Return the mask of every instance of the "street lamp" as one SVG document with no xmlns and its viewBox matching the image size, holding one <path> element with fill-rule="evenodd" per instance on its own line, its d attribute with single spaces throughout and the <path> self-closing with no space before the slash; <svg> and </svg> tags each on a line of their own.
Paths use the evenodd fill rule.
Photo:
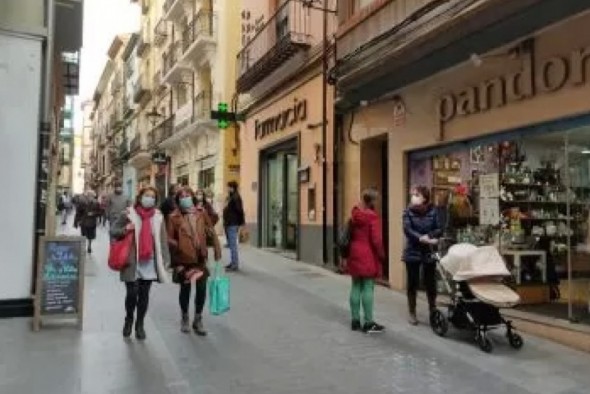
<svg viewBox="0 0 590 394">
<path fill-rule="evenodd" d="M 327 223 L 327 164 L 326 159 L 327 147 L 327 107 L 328 61 L 328 32 L 327 28 L 328 20 L 328 14 L 337 14 L 337 9 L 330 9 L 325 5 L 326 1 L 314 0 L 302 0 L 303 7 L 316 10 L 323 12 L 322 63 L 322 154 L 322 232 L 323 252 L 322 257 L 324 266 L 328 263 L 327 234 L 328 236 Z"/>
</svg>

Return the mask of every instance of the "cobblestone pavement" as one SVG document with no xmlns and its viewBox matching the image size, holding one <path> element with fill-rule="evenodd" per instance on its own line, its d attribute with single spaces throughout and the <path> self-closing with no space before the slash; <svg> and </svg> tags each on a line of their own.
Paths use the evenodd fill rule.
<svg viewBox="0 0 590 394">
<path fill-rule="evenodd" d="M 206 339 L 180 333 L 178 323 L 177 288 L 173 285 L 154 285 L 147 325 L 148 340 L 144 343 L 126 342 L 120 337 L 123 315 L 123 287 L 106 266 L 106 233 L 103 229 L 87 270 L 85 330 L 81 333 L 69 327 L 49 327 L 36 334 L 30 332 L 28 319 L 0 320 L 0 394 L 120 393 L 163 394 L 168 393 L 241 394 L 414 393 L 418 394 L 439 393 L 518 394 L 522 393 L 565 394 L 588 393 L 590 356 L 543 340 L 526 336 L 525 348 L 519 352 L 512 350 L 498 334 L 494 354 L 483 354 L 464 333 L 451 332 L 448 338 L 437 338 L 424 323 L 415 328 L 406 324 L 403 296 L 385 289 L 378 289 L 376 297 L 378 320 L 387 326 L 387 332 L 376 337 L 350 332 L 347 302 L 348 280 L 321 269 L 251 248 L 243 248 L 244 271 L 232 276 L 232 310 L 224 317 L 205 316 L 210 335 Z"/>
</svg>

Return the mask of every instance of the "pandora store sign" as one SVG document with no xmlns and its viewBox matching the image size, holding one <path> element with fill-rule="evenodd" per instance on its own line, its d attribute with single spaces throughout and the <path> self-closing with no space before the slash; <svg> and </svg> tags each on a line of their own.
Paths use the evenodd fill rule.
<svg viewBox="0 0 590 394">
<path fill-rule="evenodd" d="M 528 46 L 528 51 L 522 51 L 517 55 L 522 64 L 519 71 L 484 81 L 478 85 L 469 87 L 461 91 L 447 94 L 439 98 L 437 105 L 438 117 L 441 124 L 449 122 L 456 118 L 481 113 L 513 103 L 531 99 L 540 94 L 545 94 L 558 91 L 568 86 L 580 86 L 586 84 L 587 74 L 590 69 L 590 47 L 575 50 L 566 55 L 553 57 L 535 62 L 535 44 Z"/>
<path fill-rule="evenodd" d="M 275 115 L 263 120 L 255 120 L 255 139 L 258 140 L 262 139 L 277 132 L 282 131 L 289 127 L 293 126 L 299 122 L 307 120 L 307 102 L 305 99 L 300 101 L 295 99 L 292 106 L 281 111 Z"/>
</svg>

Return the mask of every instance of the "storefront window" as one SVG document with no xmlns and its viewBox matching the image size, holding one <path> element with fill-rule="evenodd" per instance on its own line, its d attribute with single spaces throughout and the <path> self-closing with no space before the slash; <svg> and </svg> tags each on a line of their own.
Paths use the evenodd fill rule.
<svg viewBox="0 0 590 394">
<path fill-rule="evenodd" d="M 445 234 L 444 250 L 454 243 L 466 242 L 478 245 L 495 245 L 503 256 L 509 269 L 513 275 L 510 283 L 521 296 L 523 310 L 590 324 L 590 128 L 550 133 L 537 133 L 523 136 L 511 135 L 494 142 L 474 141 L 428 154 L 423 152 L 410 155 L 410 184 L 430 186 Z"/>
</svg>

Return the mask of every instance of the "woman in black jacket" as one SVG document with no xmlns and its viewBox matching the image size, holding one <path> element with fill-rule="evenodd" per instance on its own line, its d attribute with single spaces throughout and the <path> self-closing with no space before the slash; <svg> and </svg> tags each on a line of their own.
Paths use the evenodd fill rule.
<svg viewBox="0 0 590 394">
<path fill-rule="evenodd" d="M 243 203 L 238 191 L 238 184 L 234 181 L 230 181 L 228 184 L 229 195 L 223 213 L 223 223 L 227 239 L 228 245 L 230 249 L 230 264 L 225 268 L 229 271 L 237 271 L 239 268 L 239 264 L 238 245 L 240 228 L 245 224 L 245 216 L 243 207 Z"/>
<path fill-rule="evenodd" d="M 421 269 L 422 268 L 424 282 L 426 289 L 430 312 L 436 307 L 436 298 L 437 294 L 435 273 L 436 267 L 431 258 L 431 247 L 438 243 L 438 238 L 443 234 L 436 209 L 431 203 L 430 190 L 422 185 L 412 189 L 410 206 L 405 211 L 403 217 L 403 227 L 407 240 L 402 260 L 406 263 L 407 281 L 407 292 L 410 324 L 414 325 L 418 324 L 416 313 L 416 301 Z"/>
</svg>

